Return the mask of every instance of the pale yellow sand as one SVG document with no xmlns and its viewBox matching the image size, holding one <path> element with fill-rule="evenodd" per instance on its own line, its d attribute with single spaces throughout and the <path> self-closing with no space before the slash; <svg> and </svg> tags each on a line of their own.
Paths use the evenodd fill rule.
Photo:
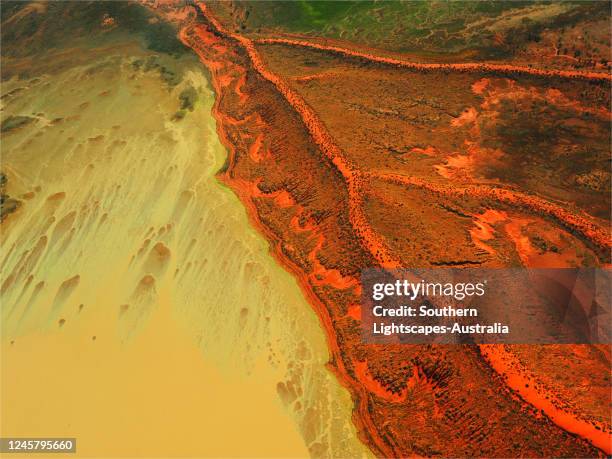
<svg viewBox="0 0 612 459">
<path fill-rule="evenodd" d="M 171 91 L 164 86 L 156 70 L 135 70 L 124 48 L 118 56 L 96 57 L 92 62 L 32 81 L 11 81 L 2 85 L 2 95 L 19 86 L 26 89 L 3 101 L 3 115 L 34 115 L 36 122 L 2 137 L 2 170 L 8 174 L 10 195 L 35 194 L 1 225 L 2 313 L 0 436 L 76 436 L 79 456 L 120 456 L 322 456 L 351 457 L 367 455 L 350 420 L 352 405 L 348 394 L 324 367 L 328 354 L 323 331 L 293 278 L 274 262 L 262 237 L 249 226 L 245 211 L 236 197 L 213 178 L 225 157 L 211 114 L 213 96 L 195 60 L 182 64 L 190 68 L 184 81 Z M 178 95 L 189 83 L 200 92 L 196 109 L 179 122 L 170 120 L 179 107 Z M 129 55 L 141 53 L 135 46 Z"/>
</svg>

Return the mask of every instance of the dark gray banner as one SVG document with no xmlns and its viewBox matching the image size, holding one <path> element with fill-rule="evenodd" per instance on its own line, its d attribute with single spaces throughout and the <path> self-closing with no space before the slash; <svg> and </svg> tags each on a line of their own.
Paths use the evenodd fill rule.
<svg viewBox="0 0 612 459">
<path fill-rule="evenodd" d="M 361 308 L 363 341 L 367 343 L 446 344 L 561 344 L 611 343 L 610 270 L 594 268 L 533 268 L 483 269 L 479 268 L 453 269 L 416 269 L 397 270 L 367 269 L 362 272 L 362 297 Z"/>
</svg>

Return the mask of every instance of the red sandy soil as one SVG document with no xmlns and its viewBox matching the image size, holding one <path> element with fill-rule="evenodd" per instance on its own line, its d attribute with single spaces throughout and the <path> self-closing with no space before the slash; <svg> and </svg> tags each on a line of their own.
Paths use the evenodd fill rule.
<svg viewBox="0 0 612 459">
<path fill-rule="evenodd" d="M 378 56 L 372 54 L 337 46 L 320 44 L 312 41 L 281 38 L 262 38 L 256 40 L 255 43 L 280 43 L 295 46 L 300 46 L 332 52 L 380 63 L 419 70 L 441 70 L 457 72 L 476 72 L 480 74 L 491 72 L 504 75 L 529 75 L 591 80 L 612 80 L 612 76 L 608 73 L 572 71 L 568 70 L 547 70 L 515 65 L 486 63 L 426 63 L 414 62 L 396 58 Z"/>
<path fill-rule="evenodd" d="M 332 357 L 329 367 L 350 391 L 355 402 L 354 421 L 363 440 L 381 457 L 401 457 L 421 455 L 495 456 L 547 456 L 592 457 L 612 453 L 612 437 L 610 423 L 581 412 L 563 400 L 514 357 L 511 346 L 364 346 L 360 342 L 359 269 L 367 266 L 404 267 L 403 258 L 365 209 L 372 194 L 373 181 L 424 191 L 436 199 L 482 200 L 497 203 L 501 209 L 472 213 L 473 223 L 469 233 L 475 247 L 486 254 L 498 251 L 490 245 L 496 234 L 496 225 L 508 219 L 509 211 L 525 212 L 557 223 L 601 253 L 610 253 L 610 231 L 586 213 L 529 193 L 497 185 L 452 183 L 395 173 L 365 169 L 341 148 L 319 115 L 287 79 L 271 70 L 257 48 L 257 44 L 274 43 L 309 48 L 401 68 L 432 72 L 466 72 L 513 76 L 519 75 L 592 81 L 611 80 L 608 74 L 535 69 L 507 64 L 433 64 L 417 63 L 298 40 L 268 38 L 255 41 L 225 29 L 207 5 L 198 1 L 196 11 L 178 13 L 159 4 L 161 13 L 180 17 L 180 39 L 194 50 L 211 73 L 217 98 L 213 111 L 218 121 L 218 133 L 229 151 L 228 165 L 219 177 L 239 195 L 256 227 L 271 241 L 276 258 L 294 273 L 321 320 L 328 339 Z M 475 112 L 468 111 L 454 123 L 473 123 Z M 436 148 L 432 146 L 412 150 L 425 156 L 435 156 Z M 481 79 L 473 91 L 483 91 L 487 83 Z M 304 190 L 291 174 L 301 174 Z"/>
<path fill-rule="evenodd" d="M 564 429 L 590 441 L 592 444 L 608 454 L 611 452 L 610 445 L 611 435 L 602 424 L 583 419 L 566 407 L 549 391 L 544 387 L 539 387 L 537 380 L 521 365 L 510 351 L 506 350 L 504 345 L 480 345 L 481 352 L 490 365 L 503 377 L 507 385 L 515 391 L 526 402 L 539 409 L 555 423 Z"/>
<path fill-rule="evenodd" d="M 572 212 L 558 205 L 535 196 L 501 188 L 482 185 L 459 188 L 454 186 L 444 186 L 432 183 L 427 183 L 416 177 L 408 177 L 395 174 L 376 174 L 377 177 L 397 183 L 426 188 L 430 191 L 437 193 L 451 195 L 469 195 L 490 198 L 516 207 L 529 209 L 535 213 L 552 217 L 568 228 L 579 233 L 603 250 L 607 250 L 612 244 L 609 231 L 595 223 L 588 215 L 581 215 L 576 211 Z"/>
</svg>

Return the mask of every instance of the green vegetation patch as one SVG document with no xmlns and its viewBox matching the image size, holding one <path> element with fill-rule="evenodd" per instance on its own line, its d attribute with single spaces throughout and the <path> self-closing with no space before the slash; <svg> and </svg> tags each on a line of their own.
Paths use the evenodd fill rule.
<svg viewBox="0 0 612 459">
<path fill-rule="evenodd" d="M 23 116 L 17 115 L 19 116 L 10 116 L 3 120 L 0 126 L 0 132 L 4 133 L 12 131 L 26 126 L 35 121 L 35 118 L 27 116 Z"/>
<path fill-rule="evenodd" d="M 593 17 L 609 15 L 609 6 L 608 2 L 588 1 L 508 1 L 486 0 L 476 1 L 462 0 L 330 1 L 303 1 L 239 1 L 234 12 L 237 28 L 244 32 L 257 32 L 273 30 L 343 39 L 400 52 L 449 53 L 471 50 L 478 51 L 483 57 L 494 57 L 500 54 L 510 54 L 531 41 L 537 41 L 541 31 L 547 28 L 560 28 Z"/>
<path fill-rule="evenodd" d="M 198 99 L 198 94 L 195 88 L 190 86 L 185 89 L 179 94 L 179 99 L 181 103 L 180 107 L 182 110 L 186 110 L 193 111 L 196 103 Z"/>
</svg>

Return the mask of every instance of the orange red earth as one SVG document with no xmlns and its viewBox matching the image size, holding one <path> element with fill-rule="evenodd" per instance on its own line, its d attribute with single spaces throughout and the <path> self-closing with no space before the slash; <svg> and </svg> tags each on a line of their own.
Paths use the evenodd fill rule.
<svg viewBox="0 0 612 459">
<path fill-rule="evenodd" d="M 498 74 L 514 75 L 518 74 L 551 77 L 558 77 L 591 80 L 612 80 L 610 74 L 598 72 L 586 72 L 565 70 L 541 69 L 515 65 L 486 63 L 419 63 L 396 58 L 378 56 L 338 46 L 321 44 L 309 41 L 283 38 L 262 38 L 255 40 L 255 43 L 278 43 L 311 48 L 345 55 L 390 65 L 418 70 L 469 72 L 486 73 L 490 72 Z"/>
<path fill-rule="evenodd" d="M 384 403 L 398 403 L 406 399 L 409 390 L 419 383 L 433 384 L 415 366 L 403 390 L 392 392 L 369 371 L 367 359 L 353 362 L 354 371 L 350 371 L 344 364 L 342 344 L 338 340 L 335 327 L 336 319 L 320 298 L 317 288 L 328 287 L 360 294 L 360 286 L 357 278 L 326 267 L 319 260 L 325 256 L 326 238 L 323 231 L 287 190 L 264 192 L 260 187 L 260 180 L 246 180 L 232 174 L 239 148 L 228 127 L 246 125 L 257 128 L 259 134 L 245 136 L 252 140 L 246 152 L 255 164 L 272 156 L 263 131 L 276 128 L 268 125 L 257 112 L 238 120 L 219 108 L 222 98 L 231 91 L 240 103 L 245 103 L 250 96 L 244 89 L 247 84 L 247 70 L 252 70 L 273 85 L 289 106 L 296 112 L 312 140 L 342 179 L 348 195 L 347 203 L 350 225 L 361 244 L 378 266 L 389 268 L 401 267 L 400 260 L 371 226 L 364 212 L 363 182 L 373 177 L 398 184 L 422 188 L 437 194 L 459 196 L 468 195 L 488 198 L 549 217 L 582 236 L 602 251 L 609 251 L 611 243 L 609 231 L 590 218 L 539 197 L 489 185 L 445 186 L 419 178 L 396 174 L 363 172 L 344 154 L 315 112 L 283 78 L 268 69 L 256 48 L 256 43 L 282 43 L 293 46 L 308 47 L 390 65 L 430 71 L 490 72 L 576 79 L 610 80 L 609 74 L 554 70 L 542 70 L 503 64 L 425 64 L 378 56 L 353 50 L 299 40 L 277 39 L 260 39 L 255 41 L 225 29 L 203 2 L 197 2 L 199 20 L 184 22 L 180 32 L 180 39 L 195 51 L 212 74 L 212 82 L 218 95 L 214 109 L 220 137 L 229 150 L 228 166 L 221 178 L 235 190 L 247 207 L 254 224 L 274 243 L 275 256 L 297 276 L 303 289 L 320 317 L 327 334 L 332 356 L 330 368 L 350 390 L 357 404 L 354 420 L 363 438 L 377 453 L 388 457 L 419 454 L 390 443 L 374 420 L 371 403 L 373 397 L 377 397 Z M 559 402 L 547 388 L 534 382 L 535 378 L 516 360 L 509 349 L 503 346 L 481 345 L 479 349 L 482 357 L 512 391 L 526 403 L 542 412 L 560 428 L 582 438 L 606 454 L 612 454 L 610 426 L 584 418 Z M 290 221 L 290 228 L 297 233 L 308 233 L 312 248 L 307 256 L 311 269 L 308 274 L 286 254 L 293 248 L 282 242 L 261 219 L 260 212 L 255 203 L 256 199 L 269 199 L 279 208 L 291 208 L 296 211 Z M 487 215 L 472 234 L 484 250 L 491 250 L 484 241 L 490 238 L 491 229 L 486 223 L 496 216 Z M 346 316 L 358 321 L 361 306 L 352 303 L 345 312 Z M 487 83 L 482 80 L 476 90 Z M 471 115 L 468 111 L 463 117 L 467 119 Z"/>
</svg>

